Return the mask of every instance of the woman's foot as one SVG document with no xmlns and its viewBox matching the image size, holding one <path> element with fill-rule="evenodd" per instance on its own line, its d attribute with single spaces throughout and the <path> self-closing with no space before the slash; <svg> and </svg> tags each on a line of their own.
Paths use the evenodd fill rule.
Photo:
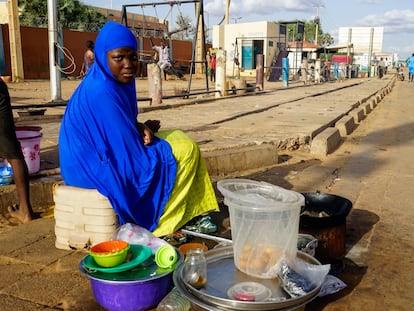
<svg viewBox="0 0 414 311">
<path fill-rule="evenodd" d="M 24 211 L 19 205 L 15 204 L 11 206 L 8 206 L 8 211 L 13 218 L 15 218 L 23 224 L 30 222 L 32 220 L 32 216 L 29 211 Z"/>
</svg>

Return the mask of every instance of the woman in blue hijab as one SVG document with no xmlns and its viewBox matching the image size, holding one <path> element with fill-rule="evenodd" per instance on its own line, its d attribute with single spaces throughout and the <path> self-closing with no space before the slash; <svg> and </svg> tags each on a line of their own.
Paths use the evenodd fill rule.
<svg viewBox="0 0 414 311">
<path fill-rule="evenodd" d="M 135 78 L 138 62 L 136 38 L 128 28 L 115 22 L 107 22 L 98 35 L 95 44 L 95 62 L 89 72 L 69 100 L 61 125 L 59 140 L 60 165 L 61 173 L 66 185 L 97 190 L 108 198 L 118 216 L 120 225 L 127 223 L 137 224 L 153 232 L 159 236 L 169 234 L 178 229 L 194 217 L 213 210 L 218 210 L 218 206 L 206 168 L 197 145 L 180 131 L 163 131 L 155 136 L 149 127 L 137 121 L 138 113 Z M 152 130 L 157 131 L 159 127 L 156 123 Z M 146 123 L 152 127 L 153 123 Z"/>
</svg>

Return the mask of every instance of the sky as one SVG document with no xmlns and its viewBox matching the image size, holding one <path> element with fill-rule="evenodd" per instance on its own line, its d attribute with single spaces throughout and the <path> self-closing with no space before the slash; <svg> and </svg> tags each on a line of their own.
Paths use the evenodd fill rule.
<svg viewBox="0 0 414 311">
<path fill-rule="evenodd" d="M 264 21 L 279 21 L 312 20 L 319 14 L 321 27 L 323 31 L 331 34 L 335 41 L 334 46 L 338 41 L 338 35 L 339 27 L 384 27 L 383 46 L 383 52 L 396 53 L 400 59 L 405 59 L 414 53 L 414 0 L 230 0 L 229 23 L 238 23 Z M 175 7 L 170 11 L 170 7 L 166 5 L 145 6 L 143 11 L 140 7 L 130 11 L 135 13 L 155 16 L 170 19 L 172 15 L 177 17 L 180 13 L 195 20 L 193 3 L 182 3 L 179 8 Z M 204 0 L 205 20 L 210 28 L 221 21 L 225 13 L 225 0 Z M 124 0 L 79 0 L 84 4 L 119 10 L 126 4 L 158 3 L 169 2 L 162 0 L 142 1 Z M 173 17 L 173 22 L 177 19 Z"/>
</svg>

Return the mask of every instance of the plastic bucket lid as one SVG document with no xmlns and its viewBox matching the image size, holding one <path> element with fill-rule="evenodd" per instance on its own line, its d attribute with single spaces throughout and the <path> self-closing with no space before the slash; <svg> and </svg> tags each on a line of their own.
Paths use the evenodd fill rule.
<svg viewBox="0 0 414 311">
<path fill-rule="evenodd" d="M 293 206 L 300 206 L 304 204 L 304 196 L 297 192 L 285 189 L 281 187 L 268 183 L 245 179 L 225 179 L 217 182 L 217 189 L 223 194 L 225 201 L 239 206 L 241 208 L 246 207 L 250 210 L 255 209 L 286 208 L 290 208 Z"/>
<path fill-rule="evenodd" d="M 267 287 L 260 283 L 254 282 L 242 282 L 236 284 L 230 288 L 227 292 L 228 297 L 234 300 L 243 301 L 258 302 L 266 300 L 272 296 L 271 290 Z"/>
</svg>

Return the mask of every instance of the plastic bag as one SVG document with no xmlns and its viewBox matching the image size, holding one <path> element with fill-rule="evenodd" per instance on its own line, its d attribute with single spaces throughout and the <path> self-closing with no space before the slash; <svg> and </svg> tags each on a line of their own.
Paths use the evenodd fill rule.
<svg viewBox="0 0 414 311">
<path fill-rule="evenodd" d="M 343 282 L 343 281 L 336 277 L 328 274 L 325 279 L 323 283 L 320 291 L 318 295 L 320 297 L 321 297 L 338 292 L 348 286 Z"/>
<path fill-rule="evenodd" d="M 292 297 L 299 297 L 304 295 L 310 292 L 314 289 L 320 286 L 324 282 L 325 278 L 329 272 L 330 268 L 330 264 L 324 265 L 318 265 L 310 264 L 301 260 L 296 258 L 297 259 L 286 261 L 284 260 L 281 264 L 278 276 L 281 282 L 283 289 Z"/>
<path fill-rule="evenodd" d="M 158 248 L 164 245 L 171 245 L 164 240 L 159 238 L 154 235 L 148 230 L 135 224 L 130 223 L 126 223 L 117 229 L 114 234 L 114 239 L 118 239 L 123 240 L 131 244 L 138 244 L 148 246 L 151 250 L 154 255 Z"/>
</svg>

